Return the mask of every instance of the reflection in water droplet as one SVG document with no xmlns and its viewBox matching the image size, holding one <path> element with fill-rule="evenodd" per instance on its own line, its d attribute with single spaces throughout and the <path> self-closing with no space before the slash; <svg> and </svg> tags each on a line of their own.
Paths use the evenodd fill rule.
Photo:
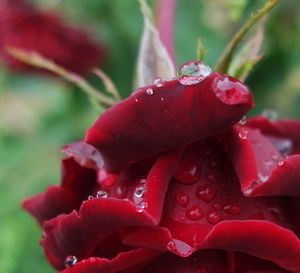
<svg viewBox="0 0 300 273">
<path fill-rule="evenodd" d="M 197 61 L 192 61 L 185 63 L 179 67 L 177 73 L 180 83 L 187 86 L 196 84 L 202 81 L 208 76 L 212 73 L 212 71 L 210 67 L 201 62 Z"/>
<path fill-rule="evenodd" d="M 181 192 L 176 195 L 176 199 L 179 205 L 182 205 L 180 206 L 186 207 L 188 205 L 189 201 L 189 199 L 188 195 L 182 192 Z"/>
<path fill-rule="evenodd" d="M 224 206 L 223 205 L 223 209 L 225 213 L 233 215 L 238 215 L 240 213 L 241 209 L 239 205 L 237 204 L 228 204 Z"/>
<path fill-rule="evenodd" d="M 186 210 L 186 214 L 187 218 L 189 218 L 191 220 L 197 220 L 201 219 L 204 215 L 204 214 L 203 210 L 198 206 L 196 205 Z"/>
<path fill-rule="evenodd" d="M 149 207 L 148 206 L 148 203 L 144 201 L 142 201 L 142 202 L 136 205 L 136 208 L 137 212 L 143 212 L 145 208 Z"/>
<path fill-rule="evenodd" d="M 141 179 L 140 182 L 142 184 L 146 184 L 147 180 L 146 182 L 146 179 Z"/>
<path fill-rule="evenodd" d="M 146 192 L 147 188 L 145 185 L 141 185 L 141 186 L 136 187 L 134 194 L 136 197 L 141 198 L 144 194 Z"/>
<path fill-rule="evenodd" d="M 146 90 L 146 94 L 149 95 L 153 95 L 154 93 L 153 89 L 151 88 L 147 88 Z"/>
<path fill-rule="evenodd" d="M 97 192 L 96 197 L 99 198 L 107 198 L 108 196 L 107 192 L 101 190 Z"/>
<path fill-rule="evenodd" d="M 197 186 L 196 194 L 199 198 L 206 202 L 208 202 L 212 200 L 215 196 L 215 192 L 214 189 L 209 186 L 199 186 L 198 188 Z"/>
<path fill-rule="evenodd" d="M 239 122 L 240 125 L 245 125 L 247 121 L 247 120 L 246 116 L 243 116 Z"/>
<path fill-rule="evenodd" d="M 88 196 L 88 200 L 90 200 L 94 199 L 94 196 L 90 195 Z"/>
<path fill-rule="evenodd" d="M 210 211 L 207 216 L 207 221 L 211 224 L 217 224 L 221 219 L 220 215 L 215 211 Z"/>
<path fill-rule="evenodd" d="M 171 251 L 175 250 L 176 246 L 175 248 L 175 242 L 173 241 L 169 241 L 167 244 L 167 248 Z"/>
<path fill-rule="evenodd" d="M 155 78 L 153 81 L 153 84 L 157 87 L 162 87 L 164 85 L 165 81 L 164 79 L 157 77 L 159 78 Z"/>
<path fill-rule="evenodd" d="M 77 262 L 77 257 L 72 255 L 68 255 L 70 256 L 67 256 L 64 262 L 65 266 L 68 268 L 75 265 Z"/>
</svg>

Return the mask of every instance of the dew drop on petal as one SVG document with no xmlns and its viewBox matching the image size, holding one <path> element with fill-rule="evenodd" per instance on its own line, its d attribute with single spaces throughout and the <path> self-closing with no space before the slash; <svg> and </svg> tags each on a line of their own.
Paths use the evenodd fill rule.
<svg viewBox="0 0 300 273">
<path fill-rule="evenodd" d="M 228 204 L 224 206 L 223 205 L 223 209 L 225 213 L 233 215 L 238 215 L 240 213 L 241 209 L 239 205 L 237 204 Z"/>
<path fill-rule="evenodd" d="M 221 219 L 220 214 L 215 211 L 210 211 L 207 215 L 207 221 L 211 224 L 217 224 Z"/>
<path fill-rule="evenodd" d="M 173 250 L 177 249 L 176 248 L 175 243 L 173 240 L 171 242 L 170 240 L 167 244 L 167 249 L 172 251 Z"/>
<path fill-rule="evenodd" d="M 141 179 L 140 182 L 142 184 L 146 184 L 147 180 L 146 182 L 146 179 Z"/>
<path fill-rule="evenodd" d="M 148 188 L 144 185 L 139 185 L 141 186 L 137 186 L 134 193 L 135 197 L 140 198 L 143 196 L 147 189 Z"/>
<path fill-rule="evenodd" d="M 280 162 L 279 160 L 277 165 L 279 166 L 283 166 L 284 165 L 284 161 L 280 160 Z"/>
<path fill-rule="evenodd" d="M 144 211 L 144 209 L 148 207 L 148 203 L 144 201 L 142 201 L 142 202 L 136 205 L 136 208 L 137 212 L 141 212 L 140 213 Z"/>
<path fill-rule="evenodd" d="M 194 183 L 200 178 L 201 174 L 200 166 L 198 161 L 196 160 L 186 160 L 188 161 L 184 161 L 180 162 L 175 172 L 174 176 L 176 179 L 178 181 L 185 184 L 192 184 Z"/>
<path fill-rule="evenodd" d="M 181 192 L 176 195 L 176 199 L 179 205 L 183 206 L 181 207 L 185 207 L 187 206 L 189 202 L 189 198 L 188 195 L 182 192 Z"/>
<path fill-rule="evenodd" d="M 146 90 L 146 94 L 149 95 L 153 95 L 154 93 L 153 89 L 151 88 L 147 88 Z"/>
<path fill-rule="evenodd" d="M 245 125 L 247 121 L 247 120 L 246 116 L 244 116 L 240 119 L 239 124 L 241 125 Z"/>
<path fill-rule="evenodd" d="M 267 118 L 271 121 L 276 121 L 278 118 L 278 114 L 275 110 L 269 109 L 264 110 L 261 114 L 263 116 Z"/>
<path fill-rule="evenodd" d="M 191 220 L 199 220 L 199 219 L 203 218 L 204 214 L 203 210 L 200 207 L 196 205 L 186 210 L 186 214 L 187 218 L 189 218 Z"/>
<path fill-rule="evenodd" d="M 64 262 L 65 266 L 68 268 L 75 265 L 77 262 L 77 257 L 72 255 L 68 255 L 70 256 L 67 256 Z"/>
<path fill-rule="evenodd" d="M 209 186 L 200 186 L 198 187 L 197 188 L 196 193 L 197 197 L 206 202 L 208 202 L 210 201 L 215 197 L 215 193 L 214 189 Z"/>
<path fill-rule="evenodd" d="M 90 195 L 88 196 L 88 200 L 90 200 L 94 199 L 94 196 Z"/>
<path fill-rule="evenodd" d="M 239 138 L 245 140 L 248 138 L 248 131 L 246 130 L 241 130 L 239 133 Z"/>
<path fill-rule="evenodd" d="M 157 79 L 156 77 L 153 81 L 153 84 L 157 87 L 162 87 L 164 85 L 165 81 L 165 80 L 159 77 Z"/>
<path fill-rule="evenodd" d="M 97 192 L 96 197 L 99 198 L 107 198 L 108 196 L 107 192 L 102 190 L 98 191 Z"/>
<path fill-rule="evenodd" d="M 189 61 L 180 66 L 177 72 L 178 77 L 181 84 L 187 86 L 196 84 L 202 81 L 208 76 L 212 73 L 212 71 L 210 67 L 201 62 L 197 61 Z"/>
</svg>

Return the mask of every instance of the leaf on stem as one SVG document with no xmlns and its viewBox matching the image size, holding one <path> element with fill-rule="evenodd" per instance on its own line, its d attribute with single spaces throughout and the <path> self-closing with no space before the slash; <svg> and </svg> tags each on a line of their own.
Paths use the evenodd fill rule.
<svg viewBox="0 0 300 273">
<path fill-rule="evenodd" d="M 166 49 L 160 40 L 158 31 L 154 24 L 154 20 L 152 12 L 145 0 L 139 0 L 141 10 L 143 15 L 144 21 L 144 29 L 141 41 L 137 65 L 137 70 L 136 87 L 140 87 L 145 86 L 152 84 L 154 78 L 160 77 L 168 80 L 172 78 L 176 75 L 175 67 Z"/>
<path fill-rule="evenodd" d="M 116 103 L 116 101 L 110 97 L 100 93 L 100 92 L 88 83 L 85 79 L 74 73 L 69 71 L 62 67 L 56 64 L 52 61 L 47 59 L 36 52 L 30 51 L 32 52 L 25 51 L 18 48 L 9 47 L 5 50 L 15 58 L 29 65 L 33 66 L 37 68 L 44 69 L 55 74 L 68 81 L 76 85 L 87 94 L 91 101 L 94 106 L 97 105 L 98 110 L 104 110 L 99 108 L 99 104 L 105 107 L 110 107 Z"/>
<path fill-rule="evenodd" d="M 244 37 L 253 26 L 258 21 L 266 14 L 276 5 L 282 0 L 268 0 L 266 4 L 260 9 L 250 16 L 250 17 L 247 21 L 242 27 L 235 35 L 229 43 L 217 64 L 215 68 L 215 71 L 220 72 L 218 73 L 224 74 L 228 73 L 228 69 L 231 63 L 233 55 L 237 47 L 240 43 Z"/>
</svg>

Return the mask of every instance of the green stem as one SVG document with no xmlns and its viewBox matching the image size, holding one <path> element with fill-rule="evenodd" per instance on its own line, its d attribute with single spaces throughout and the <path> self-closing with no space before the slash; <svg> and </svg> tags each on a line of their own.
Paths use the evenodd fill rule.
<svg viewBox="0 0 300 273">
<path fill-rule="evenodd" d="M 252 14 L 248 20 L 240 30 L 239 32 L 235 34 L 235 35 L 229 43 L 217 64 L 214 71 L 224 74 L 228 72 L 228 69 L 232 59 L 233 54 L 235 50 L 243 38 L 256 22 L 271 10 L 274 6 L 278 4 L 281 0 L 269 0 L 264 6 L 253 14 Z"/>
<path fill-rule="evenodd" d="M 100 92 L 88 83 L 85 79 L 74 73 L 69 71 L 64 68 L 59 66 L 52 61 L 45 58 L 35 52 L 27 52 L 21 49 L 15 48 L 7 48 L 7 52 L 19 60 L 25 63 L 33 66 L 39 68 L 44 69 L 58 75 L 64 79 L 78 86 L 89 96 L 92 101 L 96 101 L 106 107 L 110 107 L 116 103 L 116 101 L 110 97 L 100 93 Z"/>
</svg>

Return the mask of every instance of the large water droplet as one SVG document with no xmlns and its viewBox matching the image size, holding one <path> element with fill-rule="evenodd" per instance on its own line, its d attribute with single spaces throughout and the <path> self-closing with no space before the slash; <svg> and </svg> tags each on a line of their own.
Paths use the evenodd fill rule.
<svg viewBox="0 0 300 273">
<path fill-rule="evenodd" d="M 197 61 L 189 61 L 180 66 L 177 72 L 178 77 L 181 84 L 187 86 L 196 84 L 202 81 L 208 76 L 212 73 L 212 71 L 210 67 L 201 62 Z"/>
<path fill-rule="evenodd" d="M 99 198 L 107 198 L 108 196 L 107 192 L 102 190 L 98 191 L 97 192 L 96 197 Z"/>
<path fill-rule="evenodd" d="M 207 216 L 207 221 L 211 224 L 217 224 L 221 219 L 220 214 L 215 211 L 210 211 Z"/>
<path fill-rule="evenodd" d="M 224 75 L 214 79 L 212 86 L 212 89 L 216 96 L 223 102 L 230 105 L 234 104 L 243 103 L 248 103 L 250 100 L 250 92 L 246 85 L 236 79 L 229 76 Z"/>
<path fill-rule="evenodd" d="M 151 88 L 147 88 L 146 90 L 146 94 L 149 95 L 153 95 L 154 93 L 153 89 Z"/>
<path fill-rule="evenodd" d="M 65 266 L 68 268 L 75 265 L 77 262 L 77 257 L 72 255 L 68 255 L 70 256 L 67 256 L 64 262 Z"/>
<path fill-rule="evenodd" d="M 215 196 L 215 192 L 214 189 L 209 186 L 199 186 L 198 188 L 197 186 L 196 194 L 199 198 L 206 202 L 208 202 L 212 200 Z"/>
<path fill-rule="evenodd" d="M 186 210 L 186 214 L 187 218 L 189 218 L 191 220 L 197 220 L 201 219 L 204 215 L 204 214 L 203 210 L 198 206 L 196 205 Z"/>
<path fill-rule="evenodd" d="M 165 80 L 159 77 L 157 79 L 156 77 L 153 81 L 153 84 L 157 87 L 162 87 L 164 85 L 165 81 Z"/>
<path fill-rule="evenodd" d="M 135 190 L 134 195 L 139 198 L 141 198 L 144 194 L 146 192 L 147 188 L 145 185 L 139 185 L 141 186 L 137 186 Z"/>
<path fill-rule="evenodd" d="M 241 209 L 239 205 L 237 204 L 228 204 L 224 206 L 223 205 L 223 209 L 225 213 L 233 215 L 238 215 L 240 213 Z"/>
<path fill-rule="evenodd" d="M 181 192 L 176 195 L 176 199 L 179 205 L 182 205 L 180 206 L 186 207 L 188 205 L 189 201 L 189 199 L 188 195 L 182 192 Z"/>
</svg>

